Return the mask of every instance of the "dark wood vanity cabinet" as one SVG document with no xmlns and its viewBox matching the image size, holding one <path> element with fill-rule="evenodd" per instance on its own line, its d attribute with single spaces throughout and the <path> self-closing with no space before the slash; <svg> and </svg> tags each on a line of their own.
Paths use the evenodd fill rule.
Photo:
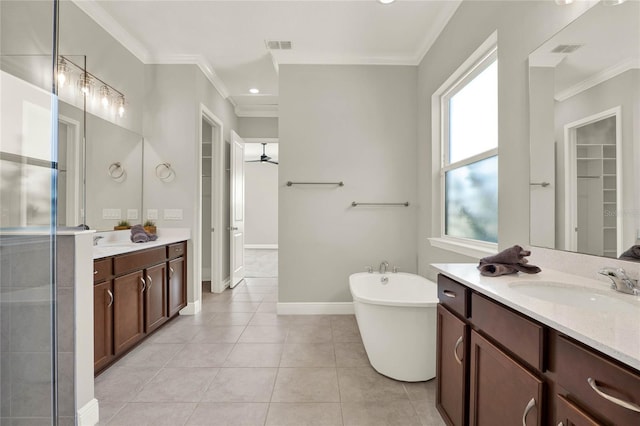
<svg viewBox="0 0 640 426">
<path fill-rule="evenodd" d="M 437 366 L 437 385 L 436 406 L 447 425 L 520 425 L 587 426 L 602 425 L 633 426 L 640 425 L 640 372 L 564 335 L 445 276 L 438 275 L 438 291 L 440 303 L 438 307 Z"/>
<path fill-rule="evenodd" d="M 94 369 L 98 370 L 110 363 L 114 356 L 113 347 L 113 285 L 111 279 L 112 272 L 110 260 L 102 260 L 94 262 Z"/>
<path fill-rule="evenodd" d="M 94 261 L 94 372 L 98 373 L 132 348 L 149 334 L 157 329 L 186 306 L 186 270 L 185 266 L 186 242 L 183 242 L 105 258 Z"/>
</svg>

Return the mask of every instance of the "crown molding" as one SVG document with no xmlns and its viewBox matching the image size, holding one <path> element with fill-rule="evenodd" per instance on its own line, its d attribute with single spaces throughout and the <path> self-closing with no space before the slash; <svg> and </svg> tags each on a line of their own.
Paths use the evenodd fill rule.
<svg viewBox="0 0 640 426">
<path fill-rule="evenodd" d="M 567 99 L 593 87 L 603 82 L 632 69 L 640 69 L 640 58 L 630 58 L 622 62 L 597 73 L 586 79 L 568 88 L 558 92 L 555 95 L 555 100 L 561 102 Z"/>
<path fill-rule="evenodd" d="M 193 64 L 197 65 L 221 96 L 231 102 L 235 108 L 236 104 L 229 96 L 229 92 L 226 86 L 213 70 L 213 69 L 206 59 L 201 55 L 172 55 L 152 56 L 144 45 L 136 38 L 127 31 L 108 13 L 94 0 L 72 0 L 76 5 L 108 33 L 135 56 L 144 64 Z"/>
<path fill-rule="evenodd" d="M 271 118 L 275 118 L 279 117 L 279 110 L 278 105 L 263 105 L 250 104 L 246 105 L 237 105 L 235 108 L 235 113 L 237 117 L 248 117 Z"/>
<path fill-rule="evenodd" d="M 403 56 L 395 57 L 373 56 L 345 55 L 327 55 L 303 54 L 290 52 L 285 55 L 273 53 L 274 61 L 279 65 L 371 65 L 384 65 L 413 66 L 417 65 L 414 56 Z"/>
<path fill-rule="evenodd" d="M 420 65 L 425 56 L 437 39 L 457 10 L 462 3 L 463 0 L 452 0 L 442 3 L 442 6 L 435 20 L 436 24 L 432 26 L 426 34 L 413 59 L 413 65 Z"/>
<path fill-rule="evenodd" d="M 147 64 L 150 57 L 148 49 L 136 38 L 126 30 L 108 13 L 94 0 L 71 0 L 75 5 L 85 13 L 124 47 L 143 63 Z"/>
<path fill-rule="evenodd" d="M 529 56 L 529 67 L 533 67 L 554 68 L 569 55 L 565 53 L 548 53 L 546 54 L 533 54 Z"/>
</svg>

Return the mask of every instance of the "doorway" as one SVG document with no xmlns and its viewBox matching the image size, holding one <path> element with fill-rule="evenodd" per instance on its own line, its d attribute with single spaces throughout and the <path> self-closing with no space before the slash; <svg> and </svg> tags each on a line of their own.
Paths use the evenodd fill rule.
<svg viewBox="0 0 640 426">
<path fill-rule="evenodd" d="M 569 223 L 566 229 L 570 250 L 595 255 L 616 258 L 622 250 L 622 179 L 619 156 L 621 152 L 620 122 L 621 108 L 617 107 L 565 125 L 566 168 L 568 172 L 565 176 L 566 199 Z"/>
<path fill-rule="evenodd" d="M 248 278 L 272 278 L 278 276 L 278 189 L 279 147 L 277 138 L 245 138 L 245 208 L 246 212 L 245 229 L 245 273 Z"/>
<path fill-rule="evenodd" d="M 194 236 L 195 258 L 195 271 L 194 282 L 196 294 L 195 300 L 202 301 L 203 282 L 205 291 L 219 293 L 229 286 L 229 236 L 226 230 L 229 225 L 229 211 L 225 206 L 229 206 L 229 153 L 228 142 L 224 141 L 222 121 L 215 116 L 207 107 L 201 104 L 200 109 L 200 137 L 198 166 L 200 179 L 199 184 L 199 203 L 197 223 L 198 225 Z"/>
</svg>

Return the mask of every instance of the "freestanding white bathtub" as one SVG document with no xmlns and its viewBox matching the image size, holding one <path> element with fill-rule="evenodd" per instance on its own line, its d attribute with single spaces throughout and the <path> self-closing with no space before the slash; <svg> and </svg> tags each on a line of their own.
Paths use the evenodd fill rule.
<svg viewBox="0 0 640 426">
<path fill-rule="evenodd" d="M 436 306 L 438 302 L 436 284 L 420 276 L 406 273 L 392 273 L 384 274 L 363 272 L 350 275 L 349 280 L 350 289 L 354 302 L 355 314 L 367 355 L 373 367 L 380 373 L 393 379 L 411 382 L 428 380 L 435 377 L 436 361 Z M 383 277 L 388 278 L 387 282 L 383 283 Z"/>
</svg>

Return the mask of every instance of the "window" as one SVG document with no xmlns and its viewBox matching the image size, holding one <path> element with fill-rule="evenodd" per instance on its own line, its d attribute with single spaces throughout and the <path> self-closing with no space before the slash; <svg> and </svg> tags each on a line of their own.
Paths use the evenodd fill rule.
<svg viewBox="0 0 640 426">
<path fill-rule="evenodd" d="M 433 96 L 432 100 L 434 132 L 434 157 L 438 162 L 434 167 L 435 176 L 434 206 L 439 206 L 438 218 L 434 223 L 434 234 L 439 237 L 431 239 L 433 245 L 478 257 L 497 251 L 498 231 L 498 70 L 496 40 L 495 33 L 457 70 Z"/>
</svg>

